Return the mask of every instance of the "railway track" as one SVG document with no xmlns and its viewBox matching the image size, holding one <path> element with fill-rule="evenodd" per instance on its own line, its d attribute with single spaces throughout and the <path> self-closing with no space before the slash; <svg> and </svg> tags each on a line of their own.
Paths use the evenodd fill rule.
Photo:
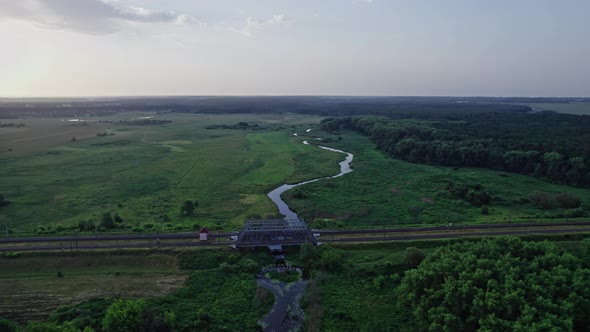
<svg viewBox="0 0 590 332">
<path fill-rule="evenodd" d="M 318 242 L 349 243 L 383 241 L 399 241 L 437 239 L 464 237 L 476 237 L 510 235 L 590 233 L 590 221 L 572 222 L 498 224 L 444 227 L 415 227 L 380 229 L 354 230 L 313 230 L 314 234 L 318 235 Z M 72 236 L 9 238 L 0 239 L 0 252 L 21 251 L 69 251 L 82 250 L 170 248 L 223 246 L 229 246 L 235 243 L 229 237 L 239 235 L 238 231 L 209 234 L 210 241 L 198 241 L 198 233 L 141 234 L 131 234 L 88 236 Z"/>
</svg>

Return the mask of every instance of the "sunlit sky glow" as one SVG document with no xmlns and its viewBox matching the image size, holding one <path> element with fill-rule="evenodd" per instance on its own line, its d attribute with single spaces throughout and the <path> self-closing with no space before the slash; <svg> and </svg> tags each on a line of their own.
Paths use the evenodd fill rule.
<svg viewBox="0 0 590 332">
<path fill-rule="evenodd" d="M 481 0 L 406 0 L 216 0 L 210 1 L 148 0 L 0 0 L 0 97 L 62 96 L 171 95 L 395 95 L 514 96 L 590 96 L 590 1 L 582 0 Z"/>
</svg>

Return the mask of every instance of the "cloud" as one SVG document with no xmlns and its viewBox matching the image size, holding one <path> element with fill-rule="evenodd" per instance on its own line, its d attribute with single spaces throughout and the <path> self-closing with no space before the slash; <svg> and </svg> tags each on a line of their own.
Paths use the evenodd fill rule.
<svg viewBox="0 0 590 332">
<path fill-rule="evenodd" d="M 174 12 L 155 10 L 137 7 L 117 7 L 114 1 L 96 0 L 0 0 L 0 19 L 7 18 L 17 19 L 31 22 L 39 26 L 46 28 L 69 30 L 96 35 L 113 33 L 122 29 L 126 24 L 137 23 L 199 23 L 196 19 L 188 15 Z"/>
<path fill-rule="evenodd" d="M 246 22 L 241 28 L 232 27 L 231 30 L 239 33 L 248 37 L 252 36 L 253 32 L 263 27 L 268 26 L 282 24 L 286 22 L 286 17 L 282 14 L 274 14 L 271 18 L 264 20 L 257 20 L 250 17 L 246 18 Z"/>
</svg>

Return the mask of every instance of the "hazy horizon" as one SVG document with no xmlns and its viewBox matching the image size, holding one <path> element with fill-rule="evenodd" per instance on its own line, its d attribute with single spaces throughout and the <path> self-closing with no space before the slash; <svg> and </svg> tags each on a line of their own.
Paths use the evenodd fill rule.
<svg viewBox="0 0 590 332">
<path fill-rule="evenodd" d="M 298 94 L 289 95 L 285 94 L 281 95 L 258 95 L 254 94 L 250 95 L 188 95 L 155 95 L 90 95 L 68 96 L 18 96 L 14 97 L 10 96 L 0 96 L 0 101 L 25 99 L 32 100 L 38 99 L 43 100 L 61 99 L 68 100 L 74 100 L 81 99 L 85 100 L 98 99 L 125 99 L 144 98 L 148 99 L 167 98 L 236 98 L 244 97 L 263 98 L 285 97 L 286 98 L 295 97 L 308 98 L 386 98 L 434 98 L 458 98 L 475 99 L 479 98 L 496 99 L 512 98 L 516 99 L 520 98 L 527 99 L 590 99 L 590 96 L 520 96 L 516 95 L 512 96 L 496 96 L 474 95 L 441 95 L 437 96 L 433 95 L 319 95 L 296 95 Z"/>
<path fill-rule="evenodd" d="M 578 0 L 556 2 L 526 0 L 517 2 L 506 0 L 475 3 L 467 0 L 419 1 L 354 0 L 301 1 L 273 0 L 216 1 L 67 0 L 0 0 L 0 36 L 6 46 L 0 54 L 0 98 L 57 98 L 219 96 L 244 96 L 431 97 L 565 97 L 582 98 L 590 94 L 590 45 L 584 42 L 590 23 L 585 15 L 590 9 L 590 2 Z"/>
</svg>

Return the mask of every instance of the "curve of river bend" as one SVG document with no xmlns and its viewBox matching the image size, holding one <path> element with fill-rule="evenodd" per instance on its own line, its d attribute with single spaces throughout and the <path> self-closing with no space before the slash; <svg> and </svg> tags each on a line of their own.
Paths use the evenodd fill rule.
<svg viewBox="0 0 590 332">
<path fill-rule="evenodd" d="M 301 298 L 307 285 L 307 281 L 301 279 L 293 283 L 289 284 L 275 280 L 263 278 L 259 278 L 256 285 L 269 289 L 275 297 L 275 301 L 268 315 L 263 318 L 259 321 L 265 332 L 278 331 L 299 331 L 303 323 L 304 313 L 299 304 Z M 289 208 L 287 204 L 281 198 L 282 193 L 295 187 L 325 179 L 339 177 L 345 174 L 352 172 L 350 165 L 353 159 L 353 154 L 343 151 L 323 146 L 318 146 L 319 148 L 330 151 L 345 154 L 346 158 L 339 163 L 340 167 L 340 172 L 333 176 L 322 177 L 294 184 L 284 184 L 268 193 L 268 197 L 275 203 L 286 220 L 298 218 L 297 214 Z M 303 144 L 310 145 L 307 141 L 303 141 Z"/>
<path fill-rule="evenodd" d="M 346 154 L 346 158 L 339 163 L 340 167 L 340 172 L 333 176 L 323 177 L 301 182 L 294 184 L 284 184 L 268 193 L 268 197 L 273 201 L 278 208 L 280 213 L 286 217 L 284 218 L 288 220 L 293 219 L 298 219 L 297 214 L 289 208 L 287 204 L 283 201 L 281 197 L 282 193 L 295 187 L 315 182 L 324 179 L 332 178 L 336 178 L 346 174 L 352 172 L 350 165 L 353 159 L 353 154 L 340 150 L 323 146 L 318 146 L 319 148 L 330 151 L 339 153 Z M 303 141 L 303 144 L 310 145 L 307 141 Z"/>
</svg>

